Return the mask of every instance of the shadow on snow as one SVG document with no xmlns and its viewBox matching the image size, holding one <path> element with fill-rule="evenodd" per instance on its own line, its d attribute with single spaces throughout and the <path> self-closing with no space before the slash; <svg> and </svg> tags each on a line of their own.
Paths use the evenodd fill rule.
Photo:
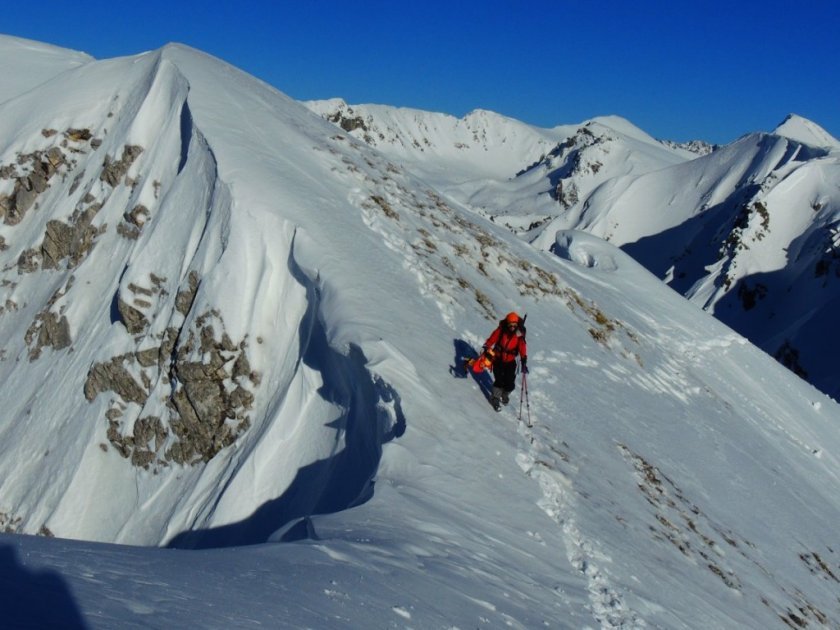
<svg viewBox="0 0 840 630">
<path fill-rule="evenodd" d="M 319 318 L 320 296 L 317 286 L 302 271 L 290 256 L 289 266 L 293 276 L 307 288 L 308 308 L 300 329 L 301 362 L 322 375 L 323 385 L 317 392 L 325 400 L 341 410 L 339 417 L 328 425 L 335 430 L 336 441 L 332 456 L 300 468 L 291 484 L 281 496 L 266 502 L 247 518 L 239 522 L 207 529 L 182 532 L 169 541 L 168 547 L 193 549 L 225 547 L 264 543 L 270 539 L 286 542 L 314 536 L 308 521 L 309 516 L 335 513 L 364 503 L 373 496 L 374 485 L 373 478 L 380 462 L 382 445 L 403 435 L 407 427 L 399 394 L 385 381 L 367 369 L 367 359 L 359 347 L 351 344 L 346 356 L 329 346 L 325 327 Z"/>
<path fill-rule="evenodd" d="M 8 628 L 61 628 L 71 630 L 79 630 L 86 627 L 79 609 L 67 584 L 58 572 L 47 570 L 33 570 L 18 562 L 15 545 L 0 546 L 0 611 L 2 611 L 2 626 Z"/>
<path fill-rule="evenodd" d="M 478 373 L 473 371 L 466 366 L 467 361 L 478 357 L 479 353 L 467 342 L 461 339 L 453 340 L 455 353 L 454 364 L 449 369 L 451 374 L 456 378 L 466 378 L 471 377 L 478 386 L 487 400 L 490 401 L 492 389 L 493 379 L 489 372 L 485 371 Z"/>
</svg>

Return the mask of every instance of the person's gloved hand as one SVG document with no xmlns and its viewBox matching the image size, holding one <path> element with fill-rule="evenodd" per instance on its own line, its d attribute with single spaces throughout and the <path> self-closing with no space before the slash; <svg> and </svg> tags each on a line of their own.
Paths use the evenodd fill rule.
<svg viewBox="0 0 840 630">
<path fill-rule="evenodd" d="M 521 362 L 521 372 L 524 374 L 528 374 L 529 372 L 527 364 L 527 357 L 522 357 Z"/>
</svg>

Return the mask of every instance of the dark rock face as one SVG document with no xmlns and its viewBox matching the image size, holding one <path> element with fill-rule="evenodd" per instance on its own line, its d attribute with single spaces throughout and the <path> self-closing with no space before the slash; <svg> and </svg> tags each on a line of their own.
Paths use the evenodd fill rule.
<svg viewBox="0 0 840 630">
<path fill-rule="evenodd" d="M 118 302 L 118 310 L 122 321 L 125 326 L 127 331 L 132 334 L 140 334 L 148 325 L 148 321 L 141 311 L 120 299 Z"/>
<path fill-rule="evenodd" d="M 235 345 L 225 332 L 217 339 L 211 320 L 219 317 L 214 313 L 206 313 L 196 321 L 197 330 L 191 330 L 184 345 L 177 349 L 169 367 L 172 381 L 179 383 L 169 401 L 169 407 L 175 411 L 177 416 L 170 424 L 179 441 L 165 453 L 168 460 L 184 465 L 209 460 L 222 449 L 231 444 L 250 426 L 250 418 L 245 414 L 253 405 L 254 395 L 242 385 L 258 386 L 259 377 L 249 370 L 244 374 L 241 367 L 248 364 L 245 340 Z M 202 361 L 189 360 L 195 343 L 200 345 Z"/>
<path fill-rule="evenodd" d="M 17 175 L 17 170 L 14 166 L 8 165 L 3 168 L 3 174 L 8 178 L 14 179 L 14 187 L 11 195 L 0 197 L 0 213 L 7 225 L 17 225 L 34 205 L 39 195 L 48 189 L 51 179 L 66 162 L 64 154 L 60 148 L 56 146 L 44 151 L 36 151 L 32 153 L 18 156 L 18 164 L 25 169 L 25 174 Z"/>
</svg>

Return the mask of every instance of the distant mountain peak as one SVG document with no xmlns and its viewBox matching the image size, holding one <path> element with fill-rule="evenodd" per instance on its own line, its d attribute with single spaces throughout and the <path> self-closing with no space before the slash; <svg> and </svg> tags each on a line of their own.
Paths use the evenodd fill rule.
<svg viewBox="0 0 840 630">
<path fill-rule="evenodd" d="M 776 128 L 772 133 L 812 146 L 833 149 L 831 150 L 840 149 L 840 142 L 819 125 L 810 120 L 793 113 L 790 113 Z"/>
</svg>

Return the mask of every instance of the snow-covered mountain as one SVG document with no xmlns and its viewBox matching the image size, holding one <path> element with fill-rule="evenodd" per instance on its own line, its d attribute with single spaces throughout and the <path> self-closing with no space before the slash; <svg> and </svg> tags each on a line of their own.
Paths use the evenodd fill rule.
<svg viewBox="0 0 840 630">
<path fill-rule="evenodd" d="M 834 151 L 840 150 L 840 142 L 825 130 L 815 123 L 794 114 L 789 114 L 785 119 L 774 131 L 775 134 L 789 138 L 809 146 L 819 147 Z"/>
<path fill-rule="evenodd" d="M 471 178 L 450 163 L 436 176 L 437 187 L 542 248 L 551 249 L 557 229 L 582 229 L 621 247 L 676 290 L 729 325 L 831 396 L 840 397 L 840 372 L 834 357 L 840 349 L 840 337 L 833 323 L 833 312 L 840 296 L 836 270 L 838 226 L 840 222 L 840 142 L 816 124 L 792 114 L 771 133 L 751 133 L 722 148 L 697 143 L 682 145 L 657 141 L 626 121 L 615 117 L 597 118 L 577 126 L 531 131 L 531 153 L 497 143 L 485 150 L 485 161 L 496 164 Z M 324 101 L 309 106 L 331 120 L 341 122 L 351 114 L 368 128 L 411 129 L 388 137 L 422 136 L 427 126 L 411 126 L 421 115 L 407 116 L 398 110 Z M 395 143 L 380 141 L 345 124 L 352 133 L 426 174 L 425 161 L 447 143 L 433 133 L 416 142 L 433 148 L 422 152 L 394 151 Z M 498 118 L 487 121 L 486 137 L 503 137 L 515 123 Z M 545 137 L 557 139 L 555 146 L 532 163 L 534 150 L 544 151 Z"/>
<path fill-rule="evenodd" d="M 22 78 L 37 65 L 41 83 L 9 79 L 0 98 L 1 313 L 0 318 L 0 527 L 0 608 L 9 627 L 355 627 L 667 628 L 837 626 L 840 410 L 835 402 L 794 376 L 745 339 L 677 295 L 618 248 L 584 232 L 554 229 L 553 243 L 536 248 L 499 223 L 502 212 L 458 201 L 479 175 L 492 184 L 521 151 L 527 163 L 508 177 L 538 187 L 538 173 L 574 171 L 582 195 L 602 194 L 591 160 L 635 147 L 645 155 L 621 173 L 628 180 L 693 163 L 685 150 L 656 142 L 623 121 L 611 119 L 544 132 L 511 122 L 521 135 L 506 140 L 494 115 L 478 113 L 468 125 L 438 115 L 421 116 L 440 138 L 459 125 L 474 145 L 428 147 L 417 161 L 393 158 L 399 140 L 369 146 L 310 109 L 219 60 L 177 44 L 132 57 L 98 61 L 1 36 L 7 66 Z M 510 309 L 528 314 L 529 395 L 496 415 L 483 398 L 487 380 L 464 377 L 460 367 Z M 486 157 L 461 167 L 455 157 L 463 151 Z M 556 204 L 556 185 L 544 190 L 539 201 Z M 448 157 L 453 174 L 435 166 L 436 156 Z M 546 240 L 553 216 L 533 233 Z M 545 144 L 529 148 L 528 133 Z"/>
<path fill-rule="evenodd" d="M 620 246 L 655 274 L 834 398 L 840 395 L 840 377 L 834 351 L 840 349 L 840 338 L 833 324 L 833 313 L 840 291 L 836 269 L 837 226 L 840 221 L 840 153 L 835 149 L 804 144 L 779 132 L 771 134 L 750 134 L 712 153 L 690 161 L 634 177 L 613 178 L 549 224 L 535 243 L 550 248 L 554 229 L 583 228 Z"/>
<path fill-rule="evenodd" d="M 345 132 L 386 154 L 393 160 L 410 165 L 412 172 L 444 187 L 465 184 L 485 183 L 506 180 L 526 165 L 539 161 L 560 142 L 573 132 L 572 128 L 540 129 L 489 111 L 477 110 L 460 119 L 450 115 L 412 109 L 375 105 L 350 106 L 339 98 L 320 101 L 309 101 L 305 103 L 311 110 L 342 128 Z"/>
</svg>

